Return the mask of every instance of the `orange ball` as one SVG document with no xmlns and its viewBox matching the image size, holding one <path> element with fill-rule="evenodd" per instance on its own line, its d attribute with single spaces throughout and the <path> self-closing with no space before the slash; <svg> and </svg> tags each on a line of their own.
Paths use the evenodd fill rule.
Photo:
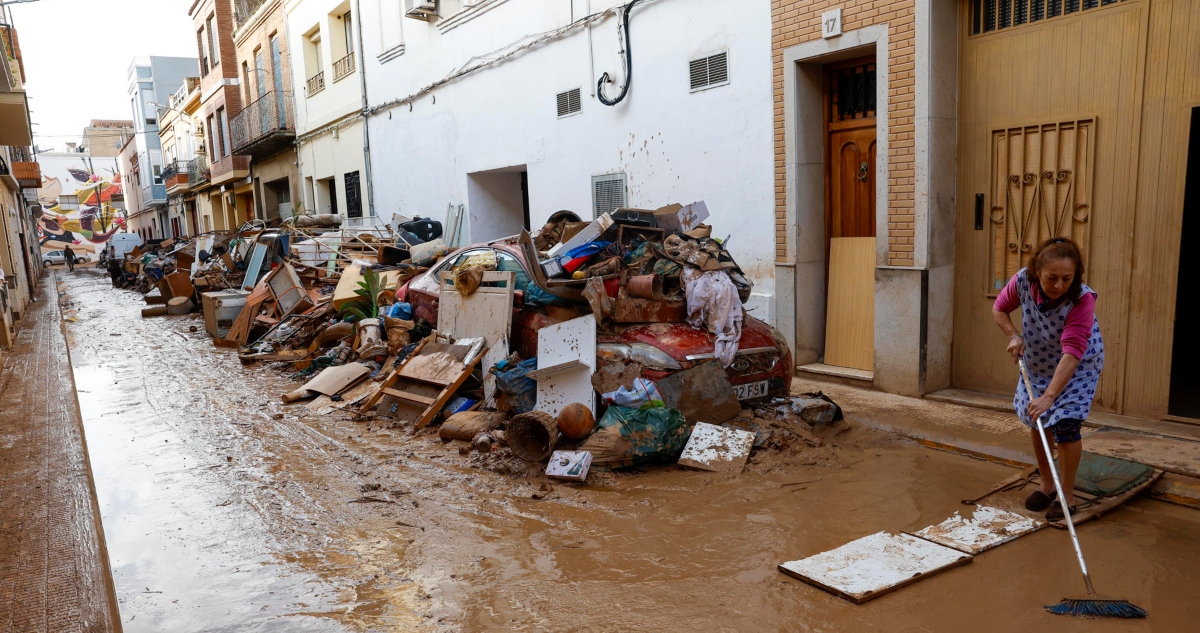
<svg viewBox="0 0 1200 633">
<path fill-rule="evenodd" d="M 595 420 L 592 412 L 586 405 L 579 403 L 571 403 L 562 408 L 557 418 L 557 426 L 564 437 L 574 440 L 580 440 L 586 438 L 594 430 Z"/>
</svg>

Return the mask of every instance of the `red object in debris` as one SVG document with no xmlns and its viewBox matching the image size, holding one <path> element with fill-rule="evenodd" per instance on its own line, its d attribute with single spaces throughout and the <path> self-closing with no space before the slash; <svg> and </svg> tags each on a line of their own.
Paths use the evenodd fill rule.
<svg viewBox="0 0 1200 633">
<path fill-rule="evenodd" d="M 715 336 L 705 329 L 693 327 L 684 322 L 656 323 L 607 323 L 598 334 L 598 349 L 604 358 L 626 361 L 644 366 L 641 376 L 655 380 L 714 358 Z M 725 371 L 743 403 L 789 395 L 794 369 L 792 355 L 781 332 L 754 317 L 746 314 L 738 354 Z M 448 254 L 429 270 L 411 279 L 407 285 L 407 300 L 413 306 L 414 315 L 436 325 L 438 317 L 439 277 L 465 256 L 491 250 L 496 254 L 499 270 L 515 272 L 515 288 L 524 289 L 532 279 L 519 246 L 502 242 L 464 247 Z M 555 314 L 567 314 L 553 319 L 543 309 L 514 300 L 514 311 L 510 336 L 511 349 L 527 359 L 538 355 L 538 329 L 577 316 L 574 310 L 550 310 Z M 615 297 L 619 280 L 605 280 L 606 293 Z M 580 304 L 584 314 L 588 309 L 586 304 Z"/>
<path fill-rule="evenodd" d="M 611 298 L 617 298 L 619 295 L 620 281 L 618 277 L 614 277 L 609 279 L 604 280 L 604 284 L 607 295 Z"/>
</svg>

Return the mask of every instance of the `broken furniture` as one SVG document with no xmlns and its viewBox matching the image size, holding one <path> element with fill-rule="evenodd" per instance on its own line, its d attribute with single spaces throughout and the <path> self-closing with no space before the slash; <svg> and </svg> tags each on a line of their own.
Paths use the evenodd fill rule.
<svg viewBox="0 0 1200 633">
<path fill-rule="evenodd" d="M 343 365 L 326 368 L 300 388 L 291 392 L 284 394 L 282 398 L 284 402 L 288 403 L 321 395 L 333 396 L 351 387 L 360 380 L 370 374 L 371 368 L 358 363 L 348 363 Z"/>
<path fill-rule="evenodd" d="M 206 330 L 211 337 L 218 338 L 222 336 L 220 331 L 222 327 L 228 328 L 246 304 L 246 300 L 250 293 L 245 291 L 235 289 L 201 293 L 201 301 Z"/>
<path fill-rule="evenodd" d="M 359 413 L 365 413 L 378 405 L 377 413 L 381 416 L 414 423 L 414 429 L 421 429 L 430 423 L 445 406 L 478 364 L 483 354 L 471 355 L 472 348 L 465 345 L 451 345 L 427 341 L 419 345 L 400 367 L 391 373 L 375 393 L 367 399 L 361 408 Z"/>
<path fill-rule="evenodd" d="M 536 409 L 556 418 L 564 406 L 574 403 L 582 403 L 595 413 L 594 390 L 590 381 L 595 368 L 597 348 L 595 316 L 590 314 L 585 316 L 538 329 L 538 348 L 537 369 L 527 375 L 537 382 L 537 400 Z"/>
<path fill-rule="evenodd" d="M 438 330 L 456 338 L 483 337 L 489 350 L 483 359 L 484 367 L 491 368 L 509 355 L 509 335 L 512 323 L 514 289 L 514 272 L 484 271 L 479 287 L 472 294 L 464 295 L 454 286 L 453 273 L 448 271 L 442 274 L 439 301 Z M 484 407 L 495 408 L 496 376 L 486 371 L 483 378 L 484 392 Z"/>
</svg>

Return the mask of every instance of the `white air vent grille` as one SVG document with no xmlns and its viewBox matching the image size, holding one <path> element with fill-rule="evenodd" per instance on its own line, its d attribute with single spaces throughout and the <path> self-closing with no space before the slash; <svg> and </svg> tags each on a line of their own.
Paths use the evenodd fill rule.
<svg viewBox="0 0 1200 633">
<path fill-rule="evenodd" d="M 593 201 L 594 218 L 598 218 L 605 213 L 609 213 L 626 206 L 625 187 L 625 173 L 618 173 L 592 177 Z"/>
<path fill-rule="evenodd" d="M 689 61 L 690 86 L 691 92 L 717 86 L 729 84 L 727 52 L 723 52 L 713 55 Z"/>
<path fill-rule="evenodd" d="M 557 104 L 557 116 L 560 118 L 581 112 L 581 89 L 577 88 L 565 92 L 559 93 L 556 98 Z"/>
</svg>

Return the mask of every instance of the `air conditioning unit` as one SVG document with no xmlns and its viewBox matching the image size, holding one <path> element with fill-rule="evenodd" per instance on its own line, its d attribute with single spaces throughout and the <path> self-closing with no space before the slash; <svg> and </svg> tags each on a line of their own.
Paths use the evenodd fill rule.
<svg viewBox="0 0 1200 633">
<path fill-rule="evenodd" d="M 435 0 L 404 0 L 405 15 L 408 17 L 425 21 L 429 21 L 437 17 L 437 8 Z"/>
</svg>

